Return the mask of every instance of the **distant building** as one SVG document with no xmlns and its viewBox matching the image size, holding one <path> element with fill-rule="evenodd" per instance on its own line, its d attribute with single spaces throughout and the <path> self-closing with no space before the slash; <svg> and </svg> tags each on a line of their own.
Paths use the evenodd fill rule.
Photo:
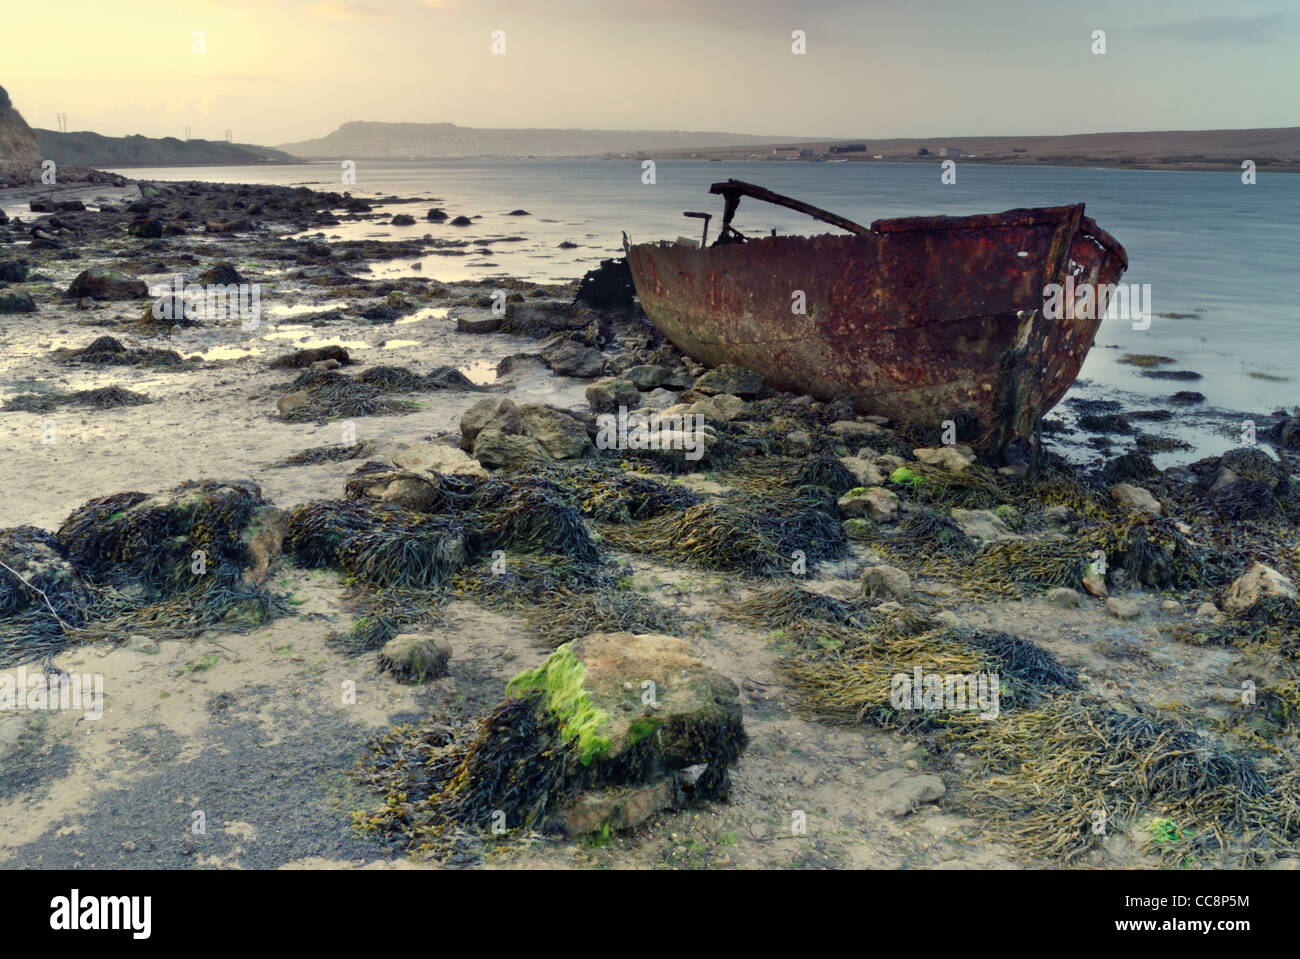
<svg viewBox="0 0 1300 959">
<path fill-rule="evenodd" d="M 864 144 L 841 144 L 829 146 L 829 152 L 833 153 L 856 152 L 865 152 L 866 148 Z"/>
<path fill-rule="evenodd" d="M 961 157 L 963 153 L 962 149 L 958 147 L 950 146 L 949 147 L 941 148 L 938 154 L 942 157 Z"/>
<path fill-rule="evenodd" d="M 812 157 L 816 155 L 815 151 L 811 149 L 800 149 L 798 155 L 801 157 Z"/>
</svg>

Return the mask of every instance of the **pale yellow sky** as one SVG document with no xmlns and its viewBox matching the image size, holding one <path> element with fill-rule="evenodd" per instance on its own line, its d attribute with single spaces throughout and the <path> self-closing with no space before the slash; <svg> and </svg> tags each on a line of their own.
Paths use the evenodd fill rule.
<svg viewBox="0 0 1300 959">
<path fill-rule="evenodd" d="M 1230 128 L 1297 125 L 1294 65 L 1300 46 L 1299 20 L 1288 0 L 1245 0 L 1230 7 L 1208 0 L 1165 2 L 1042 0 L 707 0 L 48 0 L 6 4 L 0 81 L 33 127 L 55 128 L 57 111 L 70 114 L 70 128 L 115 135 L 181 136 L 187 124 L 195 137 L 220 139 L 230 127 L 237 141 L 274 144 L 325 135 L 347 120 L 433 121 L 483 127 L 563 127 L 714 130 L 775 135 L 865 137 L 1066 133 L 1118 130 Z M 1094 29 L 1107 30 L 1107 54 L 1091 53 Z M 791 31 L 806 31 L 807 54 L 791 53 Z M 491 53 L 492 30 L 505 30 L 506 53 Z M 194 53 L 194 31 L 203 31 L 204 53 Z"/>
</svg>

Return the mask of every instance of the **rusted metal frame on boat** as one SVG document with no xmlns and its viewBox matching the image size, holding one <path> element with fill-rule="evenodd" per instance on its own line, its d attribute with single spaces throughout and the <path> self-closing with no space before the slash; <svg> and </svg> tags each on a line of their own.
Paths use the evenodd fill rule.
<svg viewBox="0 0 1300 959">
<path fill-rule="evenodd" d="M 724 196 L 723 236 L 729 231 L 736 232 L 730 225 L 738 206 L 741 196 L 746 196 L 795 210 L 854 234 L 867 235 L 871 232 L 868 228 L 833 213 L 796 199 L 782 195 L 750 183 L 732 179 L 727 181 L 711 184 L 710 193 Z"/>
<path fill-rule="evenodd" d="M 707 245 L 708 229 L 713 214 L 702 212 L 684 212 L 683 215 L 692 218 L 699 218 L 704 220 L 702 237 L 701 242 L 701 249 Z"/>
</svg>

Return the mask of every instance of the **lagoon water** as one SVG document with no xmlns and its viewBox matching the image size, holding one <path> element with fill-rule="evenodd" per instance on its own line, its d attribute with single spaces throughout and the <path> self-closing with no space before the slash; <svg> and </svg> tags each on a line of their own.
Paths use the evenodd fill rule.
<svg viewBox="0 0 1300 959">
<path fill-rule="evenodd" d="M 643 183 L 641 162 L 628 160 L 527 160 L 357 161 L 355 184 L 343 185 L 338 162 L 280 166 L 129 169 L 117 171 L 135 178 L 300 185 L 364 196 L 423 196 L 452 215 L 481 215 L 470 228 L 425 223 L 423 204 L 376 208 L 416 214 L 416 227 L 392 227 L 379 220 L 324 229 L 325 236 L 415 238 L 428 234 L 484 241 L 485 254 L 425 257 L 417 274 L 403 260 L 375 266 L 376 275 L 419 275 L 444 280 L 509 274 L 541 281 L 576 278 L 603 258 L 621 254 L 622 231 L 636 241 L 699 235 L 701 221 L 682 217 L 683 210 L 709 211 L 720 222 L 721 198 L 707 194 L 710 183 L 729 178 L 748 180 L 863 222 L 898 216 L 993 212 L 1018 207 L 1086 203 L 1087 213 L 1124 245 L 1131 261 L 1123 283 L 1151 285 L 1151 327 L 1139 332 L 1128 319 L 1105 319 L 1075 391 L 1095 399 L 1111 396 L 1157 408 L 1173 390 L 1202 391 L 1211 405 L 1251 417 L 1299 404 L 1300 312 L 1292 287 L 1300 273 L 1300 175 L 1260 173 L 1254 185 L 1244 185 L 1238 172 L 1176 172 L 1052 167 L 1016 167 L 958 162 L 956 184 L 941 184 L 939 163 L 851 163 L 658 161 L 653 185 Z M 792 211 L 744 199 L 735 224 L 744 233 L 818 233 L 832 229 Z M 1124 352 L 1161 354 L 1177 361 L 1163 368 L 1198 371 L 1203 378 L 1188 382 L 1144 378 L 1137 369 L 1115 362 Z M 1209 453 L 1235 444 L 1231 436 L 1208 442 L 1200 435 L 1195 444 Z M 516 207 L 529 211 L 529 217 L 506 216 Z M 500 242 L 507 236 L 524 236 L 523 242 Z"/>
</svg>

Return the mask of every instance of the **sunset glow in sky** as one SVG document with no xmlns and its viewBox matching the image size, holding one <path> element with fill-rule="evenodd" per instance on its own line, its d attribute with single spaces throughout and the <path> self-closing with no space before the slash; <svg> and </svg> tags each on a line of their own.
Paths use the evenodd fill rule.
<svg viewBox="0 0 1300 959">
<path fill-rule="evenodd" d="M 57 111 L 70 114 L 70 129 L 113 135 L 181 136 L 187 124 L 196 138 L 221 139 L 229 127 L 237 141 L 270 145 L 322 136 L 348 120 L 451 122 L 467 126 L 703 130 L 814 137 L 1030 135 L 1123 131 L 1300 126 L 1296 81 L 1300 47 L 1300 9 L 1290 0 L 1233 3 L 1030 0 L 549 0 L 52 0 L 6 5 L 1 83 L 32 126 L 53 129 Z M 806 32 L 807 54 L 791 53 L 791 32 Z M 1092 32 L 1106 31 L 1106 55 L 1092 54 Z M 505 30 L 506 54 L 492 54 L 493 30 Z M 203 31 L 204 53 L 193 53 L 195 31 Z"/>
</svg>

